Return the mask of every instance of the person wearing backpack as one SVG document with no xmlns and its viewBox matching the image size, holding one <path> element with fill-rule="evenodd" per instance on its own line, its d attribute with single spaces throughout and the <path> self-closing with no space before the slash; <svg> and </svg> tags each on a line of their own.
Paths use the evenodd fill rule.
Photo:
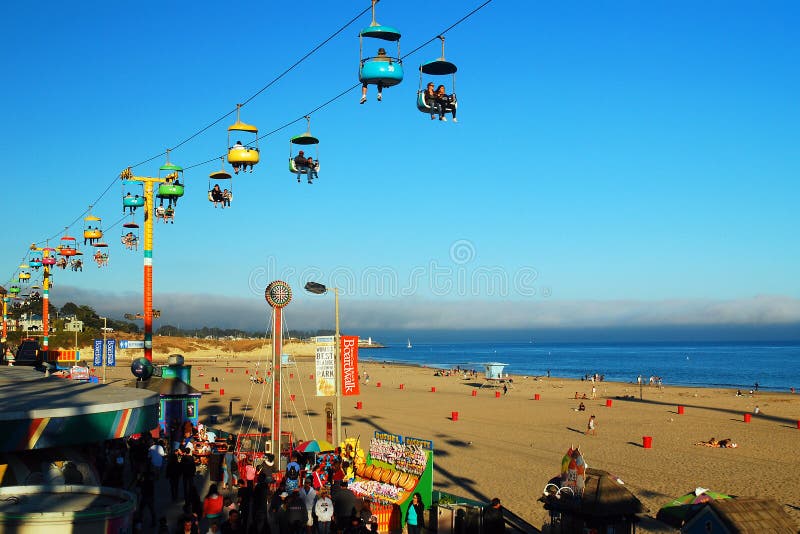
<svg viewBox="0 0 800 534">
<path fill-rule="evenodd" d="M 286 469 L 285 473 L 286 487 L 286 491 L 290 493 L 294 490 L 298 489 L 299 485 L 300 470 L 300 466 L 293 455 L 292 461 L 288 463 Z"/>
</svg>

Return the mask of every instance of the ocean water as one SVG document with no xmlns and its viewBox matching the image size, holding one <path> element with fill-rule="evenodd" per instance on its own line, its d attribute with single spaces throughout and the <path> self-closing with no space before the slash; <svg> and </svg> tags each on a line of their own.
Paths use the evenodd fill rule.
<svg viewBox="0 0 800 534">
<path fill-rule="evenodd" d="M 665 385 L 679 385 L 751 389 L 757 381 L 760 390 L 787 391 L 792 387 L 800 389 L 800 343 L 707 343 L 685 344 L 660 343 L 642 344 L 574 344 L 566 343 L 542 344 L 532 343 L 510 343 L 414 344 L 410 349 L 404 344 L 387 345 L 384 349 L 360 349 L 359 359 L 363 361 L 387 361 L 441 368 L 452 368 L 458 366 L 483 372 L 483 364 L 489 362 L 502 362 L 508 364 L 504 371 L 514 375 L 541 376 L 549 372 L 554 376 L 578 379 L 588 373 L 604 374 L 606 380 L 622 382 L 635 382 L 639 374 L 646 380 L 650 375 L 661 376 Z"/>
</svg>

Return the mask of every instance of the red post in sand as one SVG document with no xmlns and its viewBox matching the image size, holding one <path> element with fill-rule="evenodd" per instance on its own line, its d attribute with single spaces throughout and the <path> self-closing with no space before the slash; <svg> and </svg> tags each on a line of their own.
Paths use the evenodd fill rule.
<svg viewBox="0 0 800 534">
<path fill-rule="evenodd" d="M 314 375 L 312 374 L 310 374 L 309 377 L 310 380 L 313 380 L 314 379 Z"/>
<path fill-rule="evenodd" d="M 746 423 L 750 423 L 751 421 L 751 414 L 749 413 L 745 413 L 744 416 L 744 422 Z"/>
<path fill-rule="evenodd" d="M 435 392 L 434 393 L 436 392 L 436 387 L 434 386 L 431 387 L 431 392 Z"/>
<path fill-rule="evenodd" d="M 460 412 L 454 411 L 452 412 L 451 413 L 451 420 L 454 421 L 458 421 L 459 413 Z"/>
<path fill-rule="evenodd" d="M 606 403 L 605 406 L 608 407 L 612 407 L 613 402 L 612 399 L 606 399 Z"/>
<path fill-rule="evenodd" d="M 361 410 L 363 407 L 363 402 L 361 401 L 357 401 L 356 408 L 357 410 Z"/>
<path fill-rule="evenodd" d="M 471 396 L 476 397 L 477 395 L 477 390 L 473 389 L 471 393 Z"/>
<path fill-rule="evenodd" d="M 377 382 L 376 387 L 380 388 L 381 386 L 381 382 Z"/>
<path fill-rule="evenodd" d="M 499 391 L 495 391 L 495 398 L 500 398 L 501 395 Z"/>
<path fill-rule="evenodd" d="M 540 394 L 538 393 L 537 392 L 534 396 L 534 400 L 540 400 Z"/>
<path fill-rule="evenodd" d="M 205 390 L 209 390 L 209 386 L 210 387 L 208 383 L 206 383 L 205 385 L 204 383 L 204 388 Z"/>
<path fill-rule="evenodd" d="M 403 390 L 404 388 L 404 384 L 400 384 L 399 387 L 400 390 Z"/>
<path fill-rule="evenodd" d="M 648 449 L 652 448 L 652 437 L 650 436 L 643 436 L 643 448 Z"/>
<path fill-rule="evenodd" d="M 291 401 L 295 401 L 295 394 L 290 394 L 290 397 Z"/>
<path fill-rule="evenodd" d="M 224 389 L 220 389 L 219 392 L 220 396 L 224 396 L 225 391 Z"/>
<path fill-rule="evenodd" d="M 677 412 L 679 415 L 683 415 L 684 413 L 684 406 L 678 406 L 677 408 Z"/>
</svg>

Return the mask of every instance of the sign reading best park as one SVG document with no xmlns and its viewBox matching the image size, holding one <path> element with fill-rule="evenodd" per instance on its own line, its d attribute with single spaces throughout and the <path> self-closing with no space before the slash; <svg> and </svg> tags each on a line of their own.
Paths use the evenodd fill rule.
<svg viewBox="0 0 800 534">
<path fill-rule="evenodd" d="M 340 336 L 340 361 L 339 372 L 342 396 L 355 396 L 360 394 L 358 367 L 358 336 Z M 316 382 L 316 396 L 332 396 L 336 394 L 335 383 L 335 376 L 336 364 L 334 352 L 333 339 L 317 338 L 317 342 L 315 358 Z"/>
<path fill-rule="evenodd" d="M 342 396 L 352 396 L 359 395 L 358 364 L 358 336 L 341 336 L 341 391 Z"/>
</svg>

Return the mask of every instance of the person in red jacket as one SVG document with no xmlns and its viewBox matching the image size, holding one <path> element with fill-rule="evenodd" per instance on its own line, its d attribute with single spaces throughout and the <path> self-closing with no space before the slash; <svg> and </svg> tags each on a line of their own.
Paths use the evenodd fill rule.
<svg viewBox="0 0 800 534">
<path fill-rule="evenodd" d="M 212 484 L 207 495 L 204 500 L 203 505 L 202 515 L 209 523 L 217 521 L 221 518 L 224 504 L 224 499 L 218 492 L 218 488 L 216 484 Z"/>
</svg>

